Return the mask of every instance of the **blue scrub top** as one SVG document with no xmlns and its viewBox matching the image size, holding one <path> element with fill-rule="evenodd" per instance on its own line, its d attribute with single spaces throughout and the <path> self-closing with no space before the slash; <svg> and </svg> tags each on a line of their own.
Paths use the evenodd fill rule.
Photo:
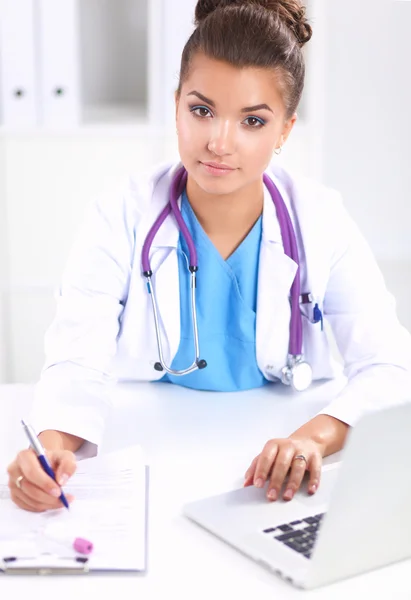
<svg viewBox="0 0 411 600">
<path fill-rule="evenodd" d="M 196 247 L 198 258 L 198 265 L 196 297 L 197 315 L 200 351 L 200 358 L 207 360 L 207 367 L 182 376 L 165 375 L 161 380 L 196 389 L 219 391 L 237 391 L 260 387 L 269 382 L 259 369 L 256 360 L 256 312 L 259 257 L 262 229 L 262 219 L 261 215 L 247 236 L 230 257 L 225 262 L 199 223 L 184 190 L 181 205 L 182 214 Z M 193 362 L 194 350 L 191 315 L 190 276 L 188 269 L 189 257 L 188 248 L 184 238 L 180 232 L 178 249 L 180 297 L 180 319 L 181 335 L 179 348 L 171 366 L 176 370 L 186 369 Z"/>
</svg>

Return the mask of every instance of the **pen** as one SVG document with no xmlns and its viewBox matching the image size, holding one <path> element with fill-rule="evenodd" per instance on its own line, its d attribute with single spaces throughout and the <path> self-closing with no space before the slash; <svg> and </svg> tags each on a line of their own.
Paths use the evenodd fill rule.
<svg viewBox="0 0 411 600">
<path fill-rule="evenodd" d="M 46 473 L 57 483 L 55 475 L 47 459 L 45 451 L 40 441 L 34 432 L 33 429 L 22 420 L 21 421 L 24 429 L 29 441 L 31 447 L 36 454 L 41 466 Z M 69 504 L 62 490 L 59 499 L 66 508 L 69 509 Z"/>
</svg>

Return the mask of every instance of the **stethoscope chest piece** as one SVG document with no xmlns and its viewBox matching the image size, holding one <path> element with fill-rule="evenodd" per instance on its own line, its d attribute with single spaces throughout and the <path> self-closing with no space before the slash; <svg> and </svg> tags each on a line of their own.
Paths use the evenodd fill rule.
<svg viewBox="0 0 411 600">
<path fill-rule="evenodd" d="M 313 377 L 311 365 L 304 361 L 302 356 L 297 356 L 289 355 L 287 365 L 281 371 L 282 375 L 281 380 L 283 384 L 292 386 L 295 391 L 304 391 L 311 385 Z"/>
</svg>

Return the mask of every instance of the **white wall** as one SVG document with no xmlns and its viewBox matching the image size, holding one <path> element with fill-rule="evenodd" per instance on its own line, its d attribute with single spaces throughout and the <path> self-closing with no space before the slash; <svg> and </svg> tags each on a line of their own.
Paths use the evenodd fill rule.
<svg viewBox="0 0 411 600">
<path fill-rule="evenodd" d="M 6 292 L 9 283 L 8 276 L 8 232 L 6 214 L 5 189 L 5 175 L 6 171 L 5 146 L 0 138 L 0 382 L 6 381 L 9 373 L 8 356 L 7 350 L 9 346 L 8 330 L 6 325 L 8 318 L 8 309 Z"/>
<path fill-rule="evenodd" d="M 5 174 L 1 203 L 8 243 L 2 299 L 5 308 L 3 324 L 4 334 L 2 347 L 5 354 L 3 364 L 6 381 L 24 382 L 37 380 L 44 359 L 43 340 L 45 330 L 52 320 L 55 310 L 53 294 L 59 282 L 75 230 L 86 206 L 92 198 L 114 187 L 130 173 L 144 171 L 157 161 L 164 160 L 161 142 L 153 135 L 142 144 L 140 137 L 118 135 L 81 133 L 62 135 L 22 135 L 8 136 L 4 152 Z"/>
<path fill-rule="evenodd" d="M 326 183 L 341 190 L 348 208 L 358 223 L 378 258 L 382 261 L 411 261 L 411 119 L 410 115 L 411 97 L 410 64 L 411 55 L 410 42 L 411 2 L 394 2 L 378 0 L 326 0 L 324 4 L 327 16 L 326 89 L 326 105 L 324 135 L 324 178 Z"/>
<path fill-rule="evenodd" d="M 402 324 L 411 331 L 411 183 L 411 82 L 409 77 L 411 53 L 409 31 L 411 20 L 411 1 L 357 0 L 323 0 L 326 16 L 326 64 L 325 81 L 326 85 L 323 160 L 323 182 L 340 190 L 343 194 L 346 206 L 358 224 L 374 252 L 384 275 L 387 287 L 397 300 L 397 312 Z"/>
</svg>

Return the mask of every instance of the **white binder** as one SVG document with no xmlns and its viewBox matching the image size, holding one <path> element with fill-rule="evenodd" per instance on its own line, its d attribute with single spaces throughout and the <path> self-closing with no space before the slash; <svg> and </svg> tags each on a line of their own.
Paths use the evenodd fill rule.
<svg viewBox="0 0 411 600">
<path fill-rule="evenodd" d="M 0 69 L 1 85 L 0 90 L 1 124 L 7 127 L 34 126 L 37 121 L 37 104 L 38 98 L 37 94 L 35 70 L 36 64 L 35 41 L 35 12 L 34 0 L 3 0 L 3 9 L 0 18 Z"/>
<path fill-rule="evenodd" d="M 79 124 L 81 107 L 80 91 L 79 4 L 79 0 L 39 0 L 39 64 L 41 88 L 41 123 L 47 126 L 70 126 Z"/>
</svg>

